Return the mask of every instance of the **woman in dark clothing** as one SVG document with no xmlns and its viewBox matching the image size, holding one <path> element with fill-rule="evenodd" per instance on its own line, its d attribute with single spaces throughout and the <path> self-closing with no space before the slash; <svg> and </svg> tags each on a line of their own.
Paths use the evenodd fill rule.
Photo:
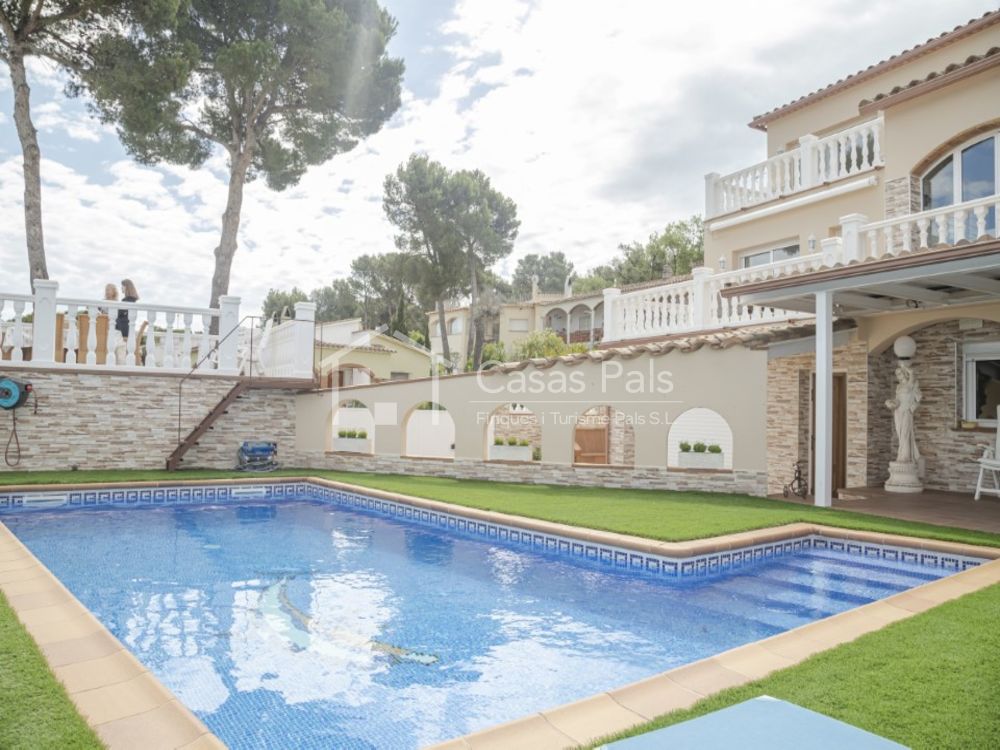
<svg viewBox="0 0 1000 750">
<path fill-rule="evenodd" d="M 122 290 L 122 301 L 132 303 L 138 301 L 139 297 L 138 293 L 134 284 L 130 279 L 125 279 L 121 282 Z M 127 341 L 129 332 L 129 311 L 126 309 L 120 309 L 118 313 L 115 327 Z"/>
</svg>

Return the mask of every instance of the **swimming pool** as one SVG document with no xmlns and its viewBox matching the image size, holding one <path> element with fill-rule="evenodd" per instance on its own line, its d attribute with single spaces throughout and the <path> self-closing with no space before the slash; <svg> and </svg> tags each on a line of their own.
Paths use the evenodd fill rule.
<svg viewBox="0 0 1000 750">
<path fill-rule="evenodd" d="M 528 544 L 485 526 L 458 531 L 456 518 L 405 517 L 400 503 L 384 503 L 377 512 L 322 500 L 303 492 L 300 499 L 259 500 L 228 493 L 225 503 L 93 508 L 5 513 L 2 520 L 122 642 L 231 748 L 413 748 L 454 737 L 603 691 L 940 578 L 969 560 L 922 559 L 918 553 L 871 548 L 849 551 L 845 544 L 817 538 L 759 548 L 738 566 L 718 556 L 666 574 L 666 561 L 653 571 L 649 555 L 639 561 L 573 551 L 526 533 Z"/>
</svg>

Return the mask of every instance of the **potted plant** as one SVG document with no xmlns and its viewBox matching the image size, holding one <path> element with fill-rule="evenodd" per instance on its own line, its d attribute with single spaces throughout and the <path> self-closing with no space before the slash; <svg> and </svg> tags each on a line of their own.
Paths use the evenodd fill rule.
<svg viewBox="0 0 1000 750">
<path fill-rule="evenodd" d="M 339 429 L 337 435 L 335 442 L 335 450 L 339 452 L 364 453 L 371 453 L 370 444 L 367 431 L 362 429 Z"/>
<path fill-rule="evenodd" d="M 707 444 L 701 440 L 692 444 L 685 441 L 679 444 L 678 465 L 682 468 L 720 470 L 724 468 L 724 457 L 721 446 L 717 444 Z"/>
<path fill-rule="evenodd" d="M 525 439 L 520 439 L 514 436 L 510 436 L 505 439 L 497 436 L 494 440 L 494 445 L 490 447 L 489 456 L 489 460 L 494 460 L 527 462 L 532 460 L 532 449 L 530 441 Z"/>
</svg>

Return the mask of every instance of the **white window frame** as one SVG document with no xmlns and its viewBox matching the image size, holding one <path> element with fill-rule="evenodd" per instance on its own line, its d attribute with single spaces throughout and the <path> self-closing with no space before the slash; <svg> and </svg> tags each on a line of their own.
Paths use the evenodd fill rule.
<svg viewBox="0 0 1000 750">
<path fill-rule="evenodd" d="M 962 165 L 961 152 L 968 148 L 992 137 L 994 141 L 994 194 L 1000 193 L 1000 129 L 989 133 L 982 133 L 969 139 L 942 156 L 920 175 L 919 183 L 920 187 L 920 199 L 919 204 L 922 211 L 924 203 L 924 183 L 927 176 L 949 158 L 952 159 L 953 174 L 952 197 L 952 203 L 946 205 L 954 205 L 964 202 L 961 197 L 962 177 Z"/>
<path fill-rule="evenodd" d="M 520 333 L 529 331 L 529 320 L 526 318 L 511 318 L 508 322 L 508 331 Z"/>
<path fill-rule="evenodd" d="M 1000 360 L 1000 340 L 984 342 L 968 343 L 963 346 L 963 369 L 964 375 L 963 402 L 963 419 L 974 421 L 981 425 L 988 426 L 997 426 L 997 419 L 978 418 L 976 411 L 976 390 L 975 363 L 981 360 Z"/>
<path fill-rule="evenodd" d="M 743 269 L 758 267 L 745 265 L 745 259 L 758 255 L 769 254 L 769 258 L 768 263 L 763 265 L 769 265 L 775 262 L 773 254 L 776 250 L 783 250 L 793 246 L 797 248 L 796 255 L 791 257 L 799 257 L 802 253 L 801 244 L 797 241 L 785 241 L 766 246 L 757 248 L 740 253 L 737 258 L 738 268 Z M 787 260 L 787 257 L 780 260 Z"/>
</svg>

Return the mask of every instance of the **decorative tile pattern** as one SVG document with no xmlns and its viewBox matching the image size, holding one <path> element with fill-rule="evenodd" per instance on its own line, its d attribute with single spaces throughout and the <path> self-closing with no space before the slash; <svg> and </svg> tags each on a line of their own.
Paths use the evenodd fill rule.
<svg viewBox="0 0 1000 750">
<path fill-rule="evenodd" d="M 664 578 L 683 580 L 713 576 L 768 560 L 810 550 L 827 550 L 861 558 L 943 569 L 958 572 L 983 563 L 979 558 L 811 535 L 686 558 L 673 558 L 489 522 L 306 482 L 261 483 L 257 484 L 95 489 L 74 489 L 63 492 L 34 492 L 0 493 L 0 518 L 5 513 L 85 507 L 238 503 L 251 500 L 308 499 L 399 519 L 409 522 L 529 548 L 540 553 L 578 558 L 582 561 Z"/>
</svg>

